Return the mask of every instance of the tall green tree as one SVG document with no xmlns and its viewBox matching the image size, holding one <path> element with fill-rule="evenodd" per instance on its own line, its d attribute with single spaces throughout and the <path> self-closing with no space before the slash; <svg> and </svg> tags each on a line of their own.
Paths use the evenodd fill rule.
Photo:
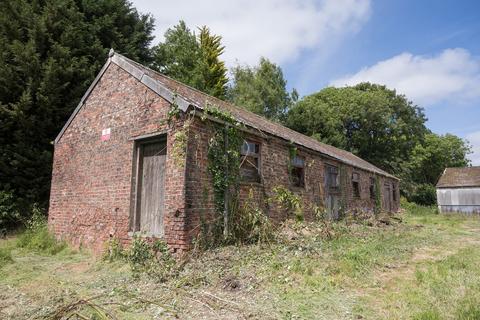
<svg viewBox="0 0 480 320">
<path fill-rule="evenodd" d="M 427 133 L 422 142 L 417 144 L 412 151 L 410 159 L 406 162 L 400 175 L 403 181 L 403 192 L 407 198 L 418 203 L 426 205 L 434 204 L 436 200 L 436 192 L 434 187 L 443 171 L 446 167 L 464 167 L 470 165 L 470 161 L 467 157 L 471 152 L 471 147 L 466 141 L 452 134 L 438 135 L 434 133 Z"/>
<path fill-rule="evenodd" d="M 195 33 L 190 30 L 186 25 L 184 21 L 180 21 L 179 23 L 166 31 L 164 35 L 165 40 L 153 48 L 153 55 L 154 57 L 153 68 L 164 74 L 190 86 L 194 87 L 198 86 L 199 78 L 199 63 L 201 56 L 200 46 L 198 42 Z"/>
<path fill-rule="evenodd" d="M 224 62 L 220 58 L 226 48 L 221 43 L 221 36 L 211 34 L 210 29 L 204 26 L 199 29 L 199 40 L 201 52 L 201 59 L 199 65 L 199 70 L 201 75 L 199 85 L 199 89 L 205 92 L 221 99 L 225 99 L 228 80 L 227 73 L 227 69 Z"/>
<path fill-rule="evenodd" d="M 266 117 L 270 119 L 279 121 L 283 120 L 288 110 L 292 104 L 298 97 L 298 93 L 294 90 L 289 94 L 286 88 L 287 82 L 284 77 L 281 68 L 267 59 L 262 57 L 257 67 L 243 66 L 236 66 L 231 71 L 233 78 L 233 82 L 229 89 L 228 93 L 229 99 L 235 104 L 243 107 L 255 113 Z"/>
<path fill-rule="evenodd" d="M 217 35 L 213 35 L 207 27 L 199 28 L 199 32 L 198 36 L 188 28 L 184 21 L 180 21 L 179 23 L 165 32 L 165 40 L 153 48 L 154 56 L 153 68 L 164 74 L 204 92 L 219 98 L 225 98 L 226 88 L 228 81 L 227 74 L 227 70 L 224 63 L 220 58 L 224 51 L 224 47 L 221 43 L 221 37 Z"/>
<path fill-rule="evenodd" d="M 397 94 L 394 90 L 389 90 L 384 86 L 367 83 L 363 83 L 352 87 L 337 88 L 331 87 L 326 88 L 317 93 L 305 97 L 298 102 L 290 111 L 286 122 L 288 126 L 297 131 L 314 137 L 323 142 L 349 151 L 385 170 L 395 173 L 401 172 L 403 163 L 408 160 L 413 149 L 423 138 L 427 130 L 425 126 L 426 119 L 423 110 L 410 102 L 402 95 Z"/>
<path fill-rule="evenodd" d="M 149 46 L 152 39 L 153 21 L 150 16 L 140 14 L 125 0 L 4 0 L 0 2 L 0 74 L 0 192 L 14 195 L 17 207 L 24 213 L 34 201 L 44 206 L 48 201 L 53 147 L 52 142 L 103 64 L 111 47 L 120 52 L 134 59 L 147 63 L 151 61 Z"/>
</svg>

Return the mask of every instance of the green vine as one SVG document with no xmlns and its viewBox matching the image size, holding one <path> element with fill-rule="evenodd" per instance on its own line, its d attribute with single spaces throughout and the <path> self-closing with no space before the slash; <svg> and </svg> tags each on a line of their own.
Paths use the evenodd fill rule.
<svg viewBox="0 0 480 320">
<path fill-rule="evenodd" d="M 230 114 L 220 110 L 216 106 L 207 105 L 202 116 L 203 120 L 210 118 L 215 121 L 211 121 L 213 130 L 213 134 L 208 144 L 208 164 L 207 168 L 212 178 L 213 184 L 213 192 L 215 211 L 217 214 L 217 225 L 215 229 L 219 230 L 223 229 L 224 239 L 229 237 L 229 228 L 228 224 L 232 222 L 228 218 L 233 216 L 238 207 L 238 185 L 240 178 L 240 150 L 244 140 L 240 130 L 239 131 L 240 123 Z"/>
</svg>

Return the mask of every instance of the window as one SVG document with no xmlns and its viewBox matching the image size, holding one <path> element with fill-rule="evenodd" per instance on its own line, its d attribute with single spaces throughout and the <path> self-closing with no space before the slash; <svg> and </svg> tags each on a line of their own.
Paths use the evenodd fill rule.
<svg viewBox="0 0 480 320">
<path fill-rule="evenodd" d="M 395 203 L 397 200 L 397 193 L 396 184 L 394 183 L 392 183 L 393 200 Z"/>
<path fill-rule="evenodd" d="M 370 185 L 369 189 L 370 193 L 370 197 L 371 199 L 375 199 L 375 178 L 370 178 Z"/>
<path fill-rule="evenodd" d="M 244 142 L 241 148 L 241 156 L 242 154 L 240 169 L 240 174 L 243 181 L 250 182 L 260 182 L 260 147 L 259 143 L 248 141 L 244 141 Z"/>
<path fill-rule="evenodd" d="M 304 187 L 304 173 L 305 161 L 304 157 L 294 156 L 291 161 L 290 176 L 291 181 L 294 186 L 299 187 Z"/>
<path fill-rule="evenodd" d="M 358 173 L 352 173 L 352 182 L 353 196 L 357 198 L 360 198 L 360 194 L 359 175 Z"/>
<path fill-rule="evenodd" d="M 334 190 L 338 189 L 339 185 L 339 181 L 338 168 L 336 167 L 327 165 L 326 168 L 326 185 L 330 190 Z"/>
</svg>

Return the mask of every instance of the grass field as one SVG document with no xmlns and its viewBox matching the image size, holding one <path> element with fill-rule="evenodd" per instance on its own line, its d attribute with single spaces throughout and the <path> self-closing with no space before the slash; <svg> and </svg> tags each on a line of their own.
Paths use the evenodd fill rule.
<svg viewBox="0 0 480 320">
<path fill-rule="evenodd" d="M 480 319 L 480 218 L 455 215 L 438 215 L 433 209 L 410 206 L 399 216 L 402 221 L 392 220 L 389 224 L 345 221 L 331 225 L 332 239 L 326 239 L 322 228 L 315 224 L 290 224 L 281 231 L 281 240 L 269 245 L 255 245 L 236 247 L 226 247 L 200 254 L 182 265 L 177 274 L 162 283 L 146 275 L 135 278 L 128 264 L 122 261 L 106 262 L 85 252 L 76 252 L 59 245 L 53 251 L 35 250 L 18 244 L 18 236 L 0 241 L 0 319 L 59 319 L 74 314 L 73 319 L 334 319 Z"/>
</svg>

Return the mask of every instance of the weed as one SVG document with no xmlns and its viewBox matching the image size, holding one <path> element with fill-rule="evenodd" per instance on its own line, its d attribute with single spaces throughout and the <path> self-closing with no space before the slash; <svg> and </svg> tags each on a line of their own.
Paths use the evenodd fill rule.
<svg viewBox="0 0 480 320">
<path fill-rule="evenodd" d="M 32 217 L 28 220 L 25 232 L 19 236 L 17 244 L 18 247 L 30 250 L 39 253 L 54 255 L 68 247 L 64 241 L 59 241 L 49 232 L 47 222 L 44 214 L 39 209 L 35 209 L 33 212 Z"/>
<path fill-rule="evenodd" d="M 302 208 L 301 198 L 283 186 L 278 186 L 273 188 L 274 196 L 270 199 L 279 204 L 279 206 L 283 209 L 288 213 L 294 213 L 296 221 L 303 221 L 304 219 L 303 206 Z"/>
</svg>

